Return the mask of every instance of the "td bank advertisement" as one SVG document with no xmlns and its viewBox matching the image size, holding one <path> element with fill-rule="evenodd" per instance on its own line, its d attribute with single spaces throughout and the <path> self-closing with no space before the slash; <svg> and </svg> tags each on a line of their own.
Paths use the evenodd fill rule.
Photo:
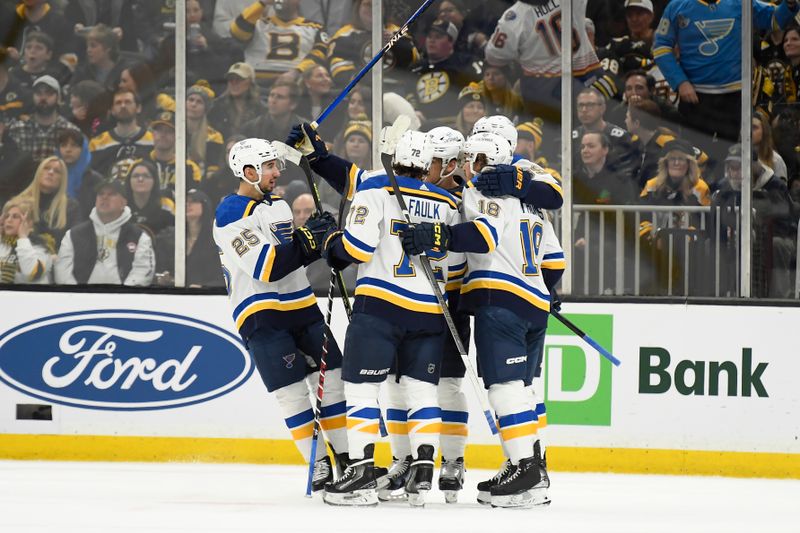
<svg viewBox="0 0 800 533">
<path fill-rule="evenodd" d="M 289 439 L 282 416 L 274 399 L 267 393 L 233 326 L 225 296 L 126 295 L 0 291 L 4 312 L 0 317 L 0 435 L 87 435 L 259 439 Z M 547 425 L 542 434 L 550 446 L 800 454 L 800 342 L 800 308 L 565 303 L 561 312 L 623 362 L 617 368 L 559 322 L 551 317 L 540 376 L 534 383 L 537 394 L 547 402 Z M 498 440 L 489 433 L 468 379 L 462 384 L 471 408 L 469 444 L 496 444 Z M 347 322 L 341 303 L 336 301 L 331 331 L 342 346 Z"/>
</svg>

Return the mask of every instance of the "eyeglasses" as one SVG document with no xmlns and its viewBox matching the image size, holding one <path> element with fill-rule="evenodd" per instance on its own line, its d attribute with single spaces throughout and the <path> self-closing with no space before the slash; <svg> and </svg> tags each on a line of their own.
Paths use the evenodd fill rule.
<svg viewBox="0 0 800 533">
<path fill-rule="evenodd" d="M 131 175 L 131 179 L 134 179 L 142 181 L 148 179 L 155 179 L 148 173 L 135 173 Z"/>
<path fill-rule="evenodd" d="M 604 104 L 601 103 L 593 102 L 590 103 L 578 103 L 577 106 L 578 109 L 589 109 L 594 107 L 598 107 Z"/>
</svg>

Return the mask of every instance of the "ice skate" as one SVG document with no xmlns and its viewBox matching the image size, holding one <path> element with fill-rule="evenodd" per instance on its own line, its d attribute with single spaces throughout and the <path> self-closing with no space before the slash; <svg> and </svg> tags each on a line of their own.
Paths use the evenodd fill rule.
<svg viewBox="0 0 800 533">
<path fill-rule="evenodd" d="M 479 492 L 477 498 L 478 502 L 485 505 L 489 505 L 491 502 L 491 498 L 490 489 L 499 483 L 512 473 L 514 468 L 509 459 L 506 459 L 495 476 L 487 480 L 478 483 L 477 487 Z"/>
<path fill-rule="evenodd" d="M 443 492 L 447 503 L 457 503 L 458 497 L 458 493 L 463 487 L 464 476 L 465 470 L 463 457 L 453 460 L 448 460 L 443 457 L 442 460 L 438 482 L 438 489 Z"/>
<path fill-rule="evenodd" d="M 330 505 L 345 506 L 376 506 L 378 502 L 373 460 L 374 445 L 370 444 L 365 447 L 363 459 L 351 459 L 340 479 L 325 485 L 323 500 Z"/>
<path fill-rule="evenodd" d="M 541 464 L 538 457 L 534 456 L 520 460 L 512 473 L 490 489 L 492 507 L 517 508 L 527 508 L 549 504 L 550 500 L 547 494 L 547 488 L 541 476 L 540 468 Z"/>
<path fill-rule="evenodd" d="M 408 496 L 408 501 L 411 506 L 418 507 L 424 506 L 426 496 L 432 487 L 434 460 L 434 448 L 430 445 L 421 445 L 418 449 L 418 457 L 411 464 L 408 479 L 405 486 L 405 491 Z"/>
<path fill-rule="evenodd" d="M 312 491 L 316 492 L 323 489 L 326 483 L 333 481 L 333 471 L 330 459 L 327 455 L 315 462 L 312 478 Z"/>
<path fill-rule="evenodd" d="M 389 469 L 387 474 L 379 478 L 377 482 L 379 500 L 384 501 L 402 500 L 406 499 L 405 485 L 409 476 L 412 457 L 409 455 L 402 459 L 393 458 L 393 461 Z"/>
</svg>

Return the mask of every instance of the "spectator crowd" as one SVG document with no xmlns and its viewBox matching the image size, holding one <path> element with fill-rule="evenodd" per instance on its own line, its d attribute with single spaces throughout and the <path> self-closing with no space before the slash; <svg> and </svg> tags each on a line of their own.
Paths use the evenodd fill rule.
<svg viewBox="0 0 800 533">
<path fill-rule="evenodd" d="M 673 212 L 641 216 L 641 225 L 615 238 L 612 219 L 581 219 L 574 234 L 576 269 L 597 269 L 601 247 L 623 237 L 626 252 L 637 238 L 655 261 L 647 292 L 661 293 L 665 283 L 657 266 L 667 253 L 664 238 L 680 228 L 700 250 L 720 241 L 727 266 L 738 261 L 742 174 L 739 132 L 742 90 L 752 91 L 752 192 L 755 211 L 755 296 L 793 296 L 800 187 L 800 18 L 795 0 L 753 4 L 753 72 L 750 80 L 741 80 L 741 2 L 729 0 L 572 0 L 573 86 L 571 94 L 561 94 L 561 0 L 437 0 L 383 58 L 384 86 L 375 90 L 366 76 L 319 128 L 332 151 L 366 168 L 370 166 L 374 132 L 384 125 L 370 122 L 372 98 L 383 98 L 385 124 L 406 113 L 422 131 L 446 124 L 467 136 L 479 118 L 500 113 L 512 119 L 518 132 L 517 156 L 531 160 L 561 179 L 560 100 L 569 97 L 573 103 L 571 179 L 575 204 L 670 206 Z M 0 0 L 0 283 L 173 285 L 176 164 L 185 165 L 187 194 L 186 219 L 187 286 L 224 287 L 210 233 L 215 205 L 238 185 L 225 163 L 228 149 L 246 136 L 283 140 L 295 123 L 314 120 L 371 57 L 372 0 L 186 0 L 186 86 L 186 102 L 175 102 L 175 2 L 171 0 Z M 276 191 L 291 204 L 297 225 L 309 217 L 314 207 L 303 173 L 290 165 L 282 174 Z M 383 2 L 383 40 L 387 41 L 419 6 L 415 0 L 391 0 Z M 176 126 L 185 128 L 187 160 L 175 161 Z M 321 185 L 322 204 L 335 213 L 341 200 L 334 190 Z M 595 277 L 578 291 L 603 294 L 613 282 Z M 736 271 L 723 274 L 723 293 L 736 294 Z M 708 217 L 679 211 L 688 206 L 712 206 Z M 186 106 L 186 124 L 174 123 L 177 105 Z M 312 275 L 325 285 L 325 274 Z"/>
</svg>

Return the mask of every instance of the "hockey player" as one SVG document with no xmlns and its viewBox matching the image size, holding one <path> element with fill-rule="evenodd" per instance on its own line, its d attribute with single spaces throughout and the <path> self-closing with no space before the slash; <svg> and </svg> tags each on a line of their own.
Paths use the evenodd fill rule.
<svg viewBox="0 0 800 533">
<path fill-rule="evenodd" d="M 346 335 L 343 373 L 347 403 L 347 422 L 351 461 L 342 478 L 325 486 L 324 501 L 334 505 L 374 505 L 378 502 L 373 460 L 374 446 L 378 430 L 378 391 L 396 359 L 405 403 L 412 461 L 405 489 L 410 505 L 423 505 L 426 493 L 431 489 L 441 418 L 436 393 L 445 327 L 442 313 L 426 276 L 403 250 L 398 235 L 407 225 L 397 202 L 388 175 L 374 175 L 359 186 L 353 199 L 345 230 L 331 233 L 326 239 L 323 255 L 332 267 L 342 269 L 353 262 L 359 265 L 352 319 Z M 393 164 L 398 185 L 406 199 L 412 221 L 451 224 L 458 219 L 456 199 L 445 191 L 421 181 L 430 158 L 420 151 L 422 132 L 406 132 L 398 144 Z M 447 276 L 447 252 L 431 255 L 436 276 L 443 281 Z"/>
<path fill-rule="evenodd" d="M 323 342 L 324 321 L 305 273 L 305 267 L 320 257 L 322 236 L 337 228 L 332 216 L 327 214 L 309 219 L 304 227 L 293 228 L 291 208 L 285 201 L 271 194 L 283 164 L 272 144 L 266 140 L 251 138 L 235 143 L 229 154 L 229 169 L 241 180 L 237 192 L 224 198 L 216 210 L 213 235 L 220 252 L 222 267 L 233 312 L 233 319 L 269 392 L 274 392 L 296 446 L 306 461 L 315 460 L 312 488 L 319 491 L 326 482 L 332 480 L 331 463 L 324 446 L 318 446 L 316 458 L 309 458 L 314 416 L 308 392 L 316 388 Z M 328 334 L 325 386 L 320 422 L 334 451 L 339 469 L 347 458 L 344 391 L 341 376 L 341 353 L 334 339 Z"/>
<path fill-rule="evenodd" d="M 410 255 L 433 249 L 467 252 L 469 271 L 461 290 L 461 308 L 475 315 L 475 335 L 478 357 L 485 385 L 489 391 L 489 401 L 496 413 L 504 447 L 511 460 L 506 471 L 487 482 L 479 484 L 479 491 L 490 494 L 490 501 L 478 500 L 498 507 L 525 507 L 550 503 L 545 491 L 549 483 L 540 443 L 536 437 L 538 420 L 529 387 L 539 366 L 550 303 L 549 291 L 559 276 L 553 276 L 545 268 L 545 252 L 553 236 L 545 232 L 545 216 L 542 211 L 513 197 L 491 198 L 482 195 L 470 180 L 464 193 L 463 210 L 467 222 L 451 227 L 440 224 L 418 224 L 403 231 L 403 247 Z M 465 144 L 465 174 L 470 179 L 488 165 L 511 164 L 511 147 L 505 139 L 493 133 L 480 133 L 470 137 Z M 494 252 L 489 254 L 471 251 L 459 237 L 467 224 L 473 224 L 484 232 L 484 240 Z M 440 242 L 437 247 L 434 238 L 437 234 Z"/>
</svg>

